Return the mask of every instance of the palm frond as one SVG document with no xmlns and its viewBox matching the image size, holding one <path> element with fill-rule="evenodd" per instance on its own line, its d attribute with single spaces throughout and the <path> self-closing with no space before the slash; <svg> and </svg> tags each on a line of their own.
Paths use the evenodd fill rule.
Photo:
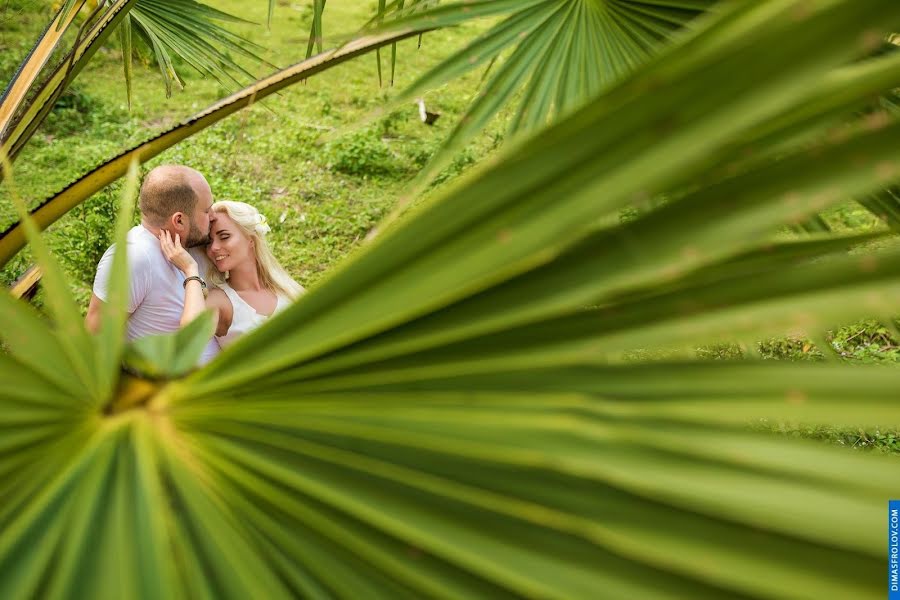
<svg viewBox="0 0 900 600">
<path fill-rule="evenodd" d="M 0 162 L 4 175 L 4 182 L 8 189 L 10 197 L 20 217 L 26 235 L 37 258 L 43 274 L 42 278 L 48 291 L 48 305 L 58 324 L 59 331 L 56 337 L 69 366 L 66 370 L 83 386 L 88 394 L 78 400 L 84 403 L 94 404 L 99 402 L 102 396 L 91 341 L 86 331 L 78 308 L 59 263 L 51 254 L 16 190 L 12 177 L 11 164 L 4 155 L 0 154 Z M 8 307 L 7 316 L 20 312 Z M 26 319 L 31 320 L 27 325 L 34 326 L 33 319 L 25 313 Z M 27 341 L 17 340 L 19 344 Z"/>
<path fill-rule="evenodd" d="M 306 55 L 307 60 L 313 55 L 314 50 L 320 53 L 323 51 L 323 37 L 324 35 L 322 21 L 322 16 L 325 8 L 326 0 L 313 0 L 313 13 L 311 26 Z"/>
<path fill-rule="evenodd" d="M 834 449 L 806 447 L 690 419 L 691 403 L 667 396 L 654 420 L 651 400 L 641 394 L 638 378 L 647 372 L 635 372 L 629 382 L 638 388 L 628 403 L 554 392 L 472 393 L 478 383 L 458 393 L 433 391 L 304 395 L 302 410 L 295 399 L 222 394 L 213 401 L 183 407 L 174 416 L 187 437 L 196 440 L 197 456 L 224 495 L 241 507 L 247 529 L 258 531 L 273 547 L 290 548 L 292 538 L 333 539 L 339 549 L 322 544 L 319 552 L 341 560 L 344 547 L 372 566 L 357 573 L 386 595 L 405 589 L 410 595 L 467 596 L 590 598 L 600 588 L 620 597 L 717 597 L 737 595 L 764 597 L 803 585 L 818 592 L 877 596 L 881 587 L 866 580 L 880 571 L 881 553 L 876 550 L 887 485 L 879 484 L 878 476 L 896 472 L 895 464 L 864 461 Z M 284 555 L 284 572 L 300 572 L 324 586 L 337 586 L 338 576 L 298 549 Z M 736 402 L 731 397 L 712 404 L 725 416 Z M 852 521 L 833 526 L 835 514 L 854 514 Z M 791 388 L 771 387 L 782 405 Z M 796 386 L 804 369 L 793 365 L 791 385 Z M 583 373 L 592 381 L 603 381 L 604 370 Z M 543 373 L 556 382 L 568 373 Z M 399 552 L 412 559 L 390 561 Z M 696 560 L 701 556 L 719 556 L 717 561 Z M 827 494 L 824 489 L 842 489 L 841 495 Z M 277 425 L 268 415 L 282 415 Z"/>
<path fill-rule="evenodd" d="M 70 83 L 84 67 L 96 51 L 122 21 L 138 0 L 116 0 L 105 9 L 87 28 L 55 69 L 34 92 L 26 105 L 19 109 L 0 138 L 0 151 L 12 162 L 49 113 L 56 101 Z"/>
<path fill-rule="evenodd" d="M 519 141 L 397 223 L 288 309 L 190 376 L 169 382 L 122 378 L 133 399 L 104 415 L 65 408 L 34 401 L 28 390 L 0 391 L 0 405 L 8 419 L 0 428 L 0 573 L 2 597 L 57 596 L 74 589 L 93 598 L 487 597 L 620 598 L 786 597 L 800 590 L 814 597 L 883 597 L 885 499 L 894 493 L 898 462 L 746 430 L 747 421 L 764 417 L 814 423 L 900 425 L 895 370 L 786 363 L 617 362 L 622 351 L 693 342 L 711 335 L 751 336 L 770 329 L 816 329 L 867 311 L 888 312 L 900 301 L 900 252 L 845 255 L 841 249 L 879 235 L 772 245 L 771 224 L 784 220 L 800 222 L 848 194 L 863 196 L 898 183 L 897 124 L 853 133 L 814 150 L 801 147 L 775 161 L 771 155 L 734 174 L 727 171 L 758 127 L 793 110 L 814 84 L 866 51 L 864 41 L 900 23 L 900 6 L 892 0 L 771 0 L 733 4 L 694 33 L 537 136 Z M 353 44 L 266 83 L 266 93 L 326 67 Z M 603 218 L 643 196 L 668 201 L 627 224 Z M 850 79 L 845 101 L 871 97 L 867 84 Z M 354 47 L 360 54 L 398 39 L 384 35 Z M 238 96 L 209 110 L 217 118 L 245 102 Z M 170 139 L 180 139 L 216 120 L 201 117 Z M 13 355 L 0 357 L 3 373 L 14 369 Z"/>
<path fill-rule="evenodd" d="M 132 27 L 153 52 L 165 82 L 167 94 L 171 94 L 173 85 L 181 87 L 182 83 L 173 67 L 172 54 L 176 55 L 203 75 L 211 76 L 228 88 L 241 83 L 236 75 L 251 81 L 255 77 L 231 57 L 231 53 L 260 65 L 273 66 L 258 55 L 262 47 L 226 29 L 217 22 L 250 22 L 193 0 L 140 0 L 130 14 L 130 22 L 122 25 Z"/>
<path fill-rule="evenodd" d="M 457 76 L 499 58 L 492 75 L 480 88 L 466 114 L 420 176 L 421 180 L 427 180 L 445 166 L 454 154 L 479 132 L 506 106 L 516 102 L 517 107 L 510 123 L 510 133 L 529 132 L 583 104 L 602 89 L 650 59 L 673 34 L 717 3 L 713 0 L 690 2 L 612 0 L 603 2 L 585 2 L 581 0 L 533 0 L 514 2 L 506 0 L 482 0 L 474 2 L 452 2 L 424 8 L 393 3 L 392 20 L 379 27 L 412 26 L 428 23 L 435 27 L 444 27 L 487 16 L 508 16 L 470 44 L 425 74 L 398 96 L 396 103 L 408 101 Z"/>
<path fill-rule="evenodd" d="M 900 191 L 896 187 L 886 189 L 862 199 L 857 200 L 859 203 L 873 214 L 882 220 L 895 232 L 900 232 Z"/>
<path fill-rule="evenodd" d="M 129 106 L 131 102 L 132 31 L 136 31 L 152 50 L 159 66 L 169 94 L 174 83 L 181 84 L 172 62 L 173 52 L 202 74 L 212 76 L 228 87 L 238 82 L 235 74 L 252 80 L 254 76 L 231 57 L 231 53 L 260 64 L 270 65 L 257 54 L 261 47 L 221 26 L 218 22 L 246 22 L 237 17 L 192 0 L 117 0 L 98 7 L 96 16 L 85 23 L 84 30 L 68 53 L 36 89 L 37 75 L 65 32 L 61 18 L 67 14 L 65 24 L 69 25 L 75 14 L 73 0 L 69 0 L 61 9 L 54 21 L 61 28 L 50 27 L 25 62 L 0 103 L 0 143 L 6 155 L 13 161 L 49 113 L 57 99 L 113 31 L 118 27 L 123 53 L 125 82 Z"/>
<path fill-rule="evenodd" d="M 115 252 L 108 285 L 108 296 L 103 308 L 100 331 L 95 339 L 97 362 L 97 371 L 100 376 L 100 397 L 105 399 L 112 396 L 117 384 L 124 348 L 129 290 L 129 274 L 126 252 Z M 138 186 L 139 170 L 135 160 L 129 167 L 122 193 L 113 239 L 116 247 L 122 249 L 126 247 L 128 228 L 133 216 Z"/>
<path fill-rule="evenodd" d="M 5 137 L 5 133 L 14 115 L 20 110 L 30 89 L 37 79 L 42 69 L 58 46 L 69 27 L 84 4 L 85 0 L 68 0 L 59 10 L 53 20 L 47 27 L 8 84 L 4 92 L 0 97 L 0 141 Z"/>
<path fill-rule="evenodd" d="M 616 87 L 569 120 L 519 148 L 516 160 L 504 162 L 466 188 L 457 187 L 452 197 L 419 216 L 421 230 L 402 227 L 392 234 L 389 247 L 378 243 L 346 268 L 348 275 L 325 282 L 316 295 L 283 316 L 285 332 L 303 322 L 304 340 L 281 340 L 274 329 L 266 330 L 266 361 L 240 365 L 238 360 L 221 361 L 208 372 L 228 371 L 234 379 L 270 364 L 295 364 L 369 336 L 400 322 L 445 307 L 459 298 L 474 294 L 500 278 L 506 279 L 549 260 L 562 250 L 560 239 L 574 241 L 593 221 L 642 197 L 652 197 L 671 189 L 678 189 L 715 164 L 730 164 L 733 158 L 718 151 L 790 106 L 807 92 L 804 81 L 817 81 L 823 73 L 847 60 L 859 48 L 853 44 L 844 51 L 810 53 L 786 67 L 780 57 L 772 54 L 753 62 L 754 76 L 774 78 L 767 84 L 748 89 L 736 82 L 742 93 L 721 85 L 700 95 L 684 77 L 705 68 L 704 77 L 730 81 L 729 69 L 748 68 L 738 47 L 724 44 L 694 52 L 692 43 L 666 61 L 656 61 L 638 77 Z M 825 196 L 816 192 L 788 198 L 801 216 L 819 203 L 842 201 L 840 192 Z M 408 298 L 400 309 L 390 289 L 428 289 L 417 304 Z M 805 39 L 781 39 L 782 28 L 773 26 L 765 31 L 780 44 L 796 45 L 798 56 Z M 438 276 L 434 267 L 450 257 L 457 269 L 442 274 L 439 287 L 428 286 Z M 761 190 L 764 181 L 750 173 L 737 180 L 744 189 Z M 858 169 L 844 181 L 872 185 L 871 173 Z M 319 329 L 319 318 L 327 313 L 329 323 L 341 322 L 341 330 Z M 697 193 L 724 208 L 715 189 Z M 867 152 L 862 138 L 844 142 Z M 779 177 L 789 182 L 786 165 L 775 165 L 773 173 L 785 169 Z M 659 90 L 666 85 L 666 94 L 647 94 L 647 85 Z M 878 146 L 886 150 L 890 143 L 887 135 Z M 440 248 L 440 254 L 430 255 L 428 248 Z M 875 186 L 889 181 L 875 178 Z M 473 197 L 490 199 L 472 203 Z"/>
</svg>

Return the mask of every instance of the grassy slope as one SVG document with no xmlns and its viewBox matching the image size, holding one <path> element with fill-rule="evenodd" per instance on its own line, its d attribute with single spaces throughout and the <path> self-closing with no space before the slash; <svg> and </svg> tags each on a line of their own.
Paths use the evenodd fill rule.
<svg viewBox="0 0 900 600">
<path fill-rule="evenodd" d="M 396 90 L 378 86 L 374 56 L 360 59 L 316 77 L 227 120 L 169 150 L 146 166 L 168 162 L 192 165 L 206 175 L 217 198 L 245 200 L 259 207 L 274 225 L 272 239 L 276 254 L 305 286 L 359 242 L 392 205 L 413 173 L 432 153 L 463 110 L 477 83 L 477 75 L 450 84 L 425 96 L 429 109 L 443 115 L 432 128 L 420 123 L 415 105 L 406 106 L 361 130 L 351 128 Z M 119 52 L 114 48 L 101 51 L 75 83 L 75 93 L 31 142 L 15 165 L 19 189 L 33 205 L 100 161 L 207 106 L 230 92 L 214 80 L 200 78 L 184 65 L 185 89 L 166 99 L 159 74 L 150 65 L 137 65 L 133 108 L 128 113 Z M 81 298 L 88 298 L 92 268 L 106 241 L 101 234 L 115 191 L 111 189 L 51 228 L 51 240 L 64 256 Z M 271 32 L 261 25 L 237 25 L 235 29 L 268 48 L 263 58 L 283 67 L 304 58 L 310 18 L 309 2 L 278 4 Z M 476 32 L 476 26 L 428 34 L 419 50 L 414 39 L 400 44 L 396 85 L 397 90 Z M 37 32 L 50 14 L 47 3 L 19 0 L 30 8 L 16 20 L 16 31 L 2 20 L 2 48 L 24 55 L 28 46 L 18 42 Z M 373 13 L 374 4 L 335 0 L 327 5 L 326 36 L 352 32 Z M 218 0 L 213 5 L 261 23 L 265 21 L 266 1 L 244 2 Z M 499 137 L 489 131 L 465 152 L 450 175 L 484 155 Z M 15 277 L 28 262 L 25 255 L 3 272 L 4 283 Z M 6 227 L 13 218 L 8 202 L 0 199 L 0 227 Z M 246 65 L 259 77 L 272 71 L 264 65 Z M 382 59 L 386 76 L 389 71 L 389 50 Z M 98 238 L 88 245 L 78 237 Z"/>
<path fill-rule="evenodd" d="M 259 206 L 273 225 L 272 240 L 276 254 L 304 285 L 312 284 L 332 264 L 353 249 L 402 194 L 405 183 L 434 150 L 464 108 L 477 83 L 477 74 L 443 87 L 425 96 L 429 109 L 443 114 L 433 128 L 419 123 L 415 107 L 409 105 L 361 130 L 335 136 L 353 127 L 393 92 L 390 88 L 378 89 L 374 56 L 354 61 L 301 84 L 178 145 L 147 165 L 171 162 L 192 165 L 206 174 L 217 197 L 243 200 Z M 32 205 L 100 161 L 207 106 L 229 92 L 214 80 L 204 80 L 182 65 L 186 88 L 166 99 L 160 75 L 148 64 L 137 64 L 133 108 L 127 111 L 120 56 L 114 46 L 100 52 L 76 83 L 75 87 L 16 163 L 18 186 Z M 109 243 L 109 227 L 118 187 L 113 185 L 51 228 L 50 241 L 63 259 L 81 301 L 89 297 L 94 265 Z M 311 13 L 308 0 L 278 3 L 271 31 L 259 25 L 239 25 L 234 28 L 268 49 L 263 58 L 283 67 L 304 57 Z M 45 0 L 9 0 L 0 11 L 0 79 L 6 79 L 50 16 L 50 3 Z M 866 322 L 836 331 L 832 344 L 846 360 L 893 363 L 900 359 L 899 341 L 876 322 Z M 412 40 L 400 45 L 397 79 L 398 89 L 473 35 L 476 26 L 428 34 L 420 50 Z M 882 430 L 850 431 L 761 423 L 760 427 L 858 448 L 900 451 L 900 436 Z M 326 13 L 326 37 L 354 31 L 375 10 L 375 1 L 331 0 Z M 809 341 L 780 339 L 760 345 L 763 358 L 822 361 L 823 355 Z M 877 225 L 872 215 L 849 203 L 825 215 L 836 229 L 866 229 Z M 499 125 L 479 138 L 446 174 L 450 178 L 488 153 L 501 138 Z M 266 1 L 213 0 L 212 5 L 262 23 L 266 13 Z M 699 355 L 711 358 L 733 358 L 742 354 L 736 347 L 727 345 L 700 348 Z M 30 262 L 26 252 L 0 274 L 0 283 L 10 283 Z M 0 227 L 5 227 L 13 217 L 4 190 L 0 190 Z M 258 64 L 246 67 L 261 77 L 271 70 Z"/>
</svg>

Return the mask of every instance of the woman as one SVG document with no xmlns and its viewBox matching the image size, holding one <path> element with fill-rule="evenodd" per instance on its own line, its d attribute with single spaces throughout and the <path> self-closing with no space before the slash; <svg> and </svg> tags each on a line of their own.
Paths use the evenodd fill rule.
<svg viewBox="0 0 900 600">
<path fill-rule="evenodd" d="M 209 289 L 208 296 L 204 301 L 205 283 L 200 277 L 197 262 L 181 245 L 179 237 L 172 238 L 167 230 L 160 233 L 161 248 L 167 259 L 185 274 L 185 305 L 181 320 L 182 327 L 207 308 L 212 309 L 217 317 L 216 337 L 223 348 L 242 334 L 259 326 L 270 316 L 283 309 L 305 291 L 279 264 L 266 244 L 265 237 L 270 230 L 265 218 L 252 205 L 234 201 L 218 201 L 211 206 L 214 220 L 210 228 L 210 242 L 206 252 L 212 264 L 207 275 L 209 281 L 217 286 Z"/>
</svg>

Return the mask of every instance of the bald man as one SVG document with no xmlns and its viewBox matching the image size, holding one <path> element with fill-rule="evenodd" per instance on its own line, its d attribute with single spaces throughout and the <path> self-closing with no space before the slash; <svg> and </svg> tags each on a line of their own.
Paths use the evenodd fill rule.
<svg viewBox="0 0 900 600">
<path fill-rule="evenodd" d="M 174 238 L 177 233 L 186 248 L 202 246 L 208 242 L 210 225 L 210 209 L 213 199 L 210 187 L 201 173 L 188 167 L 175 165 L 162 165 L 151 170 L 145 178 L 140 191 L 141 224 L 132 228 L 127 234 L 127 248 L 130 278 L 130 297 L 128 306 L 127 339 L 132 340 L 149 335 L 168 333 L 179 330 L 184 304 L 185 285 L 202 285 L 198 280 L 185 281 L 185 276 L 165 258 L 160 247 L 159 236 L 161 231 L 168 230 Z M 110 246 L 98 265 L 86 321 L 88 331 L 99 331 L 101 309 L 107 298 L 114 246 Z M 208 361 L 220 349 L 214 338 L 204 351 L 201 363 Z M 195 257 L 202 266 L 206 259 L 199 251 Z"/>
</svg>

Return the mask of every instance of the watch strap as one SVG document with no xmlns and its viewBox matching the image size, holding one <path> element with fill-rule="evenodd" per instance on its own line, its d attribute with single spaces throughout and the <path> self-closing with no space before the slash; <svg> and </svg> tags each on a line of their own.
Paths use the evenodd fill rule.
<svg viewBox="0 0 900 600">
<path fill-rule="evenodd" d="M 197 276 L 190 276 L 185 278 L 183 282 L 183 287 L 187 288 L 186 287 L 188 282 L 194 280 L 198 281 L 203 289 L 207 288 L 207 284 L 201 277 Z"/>
</svg>

